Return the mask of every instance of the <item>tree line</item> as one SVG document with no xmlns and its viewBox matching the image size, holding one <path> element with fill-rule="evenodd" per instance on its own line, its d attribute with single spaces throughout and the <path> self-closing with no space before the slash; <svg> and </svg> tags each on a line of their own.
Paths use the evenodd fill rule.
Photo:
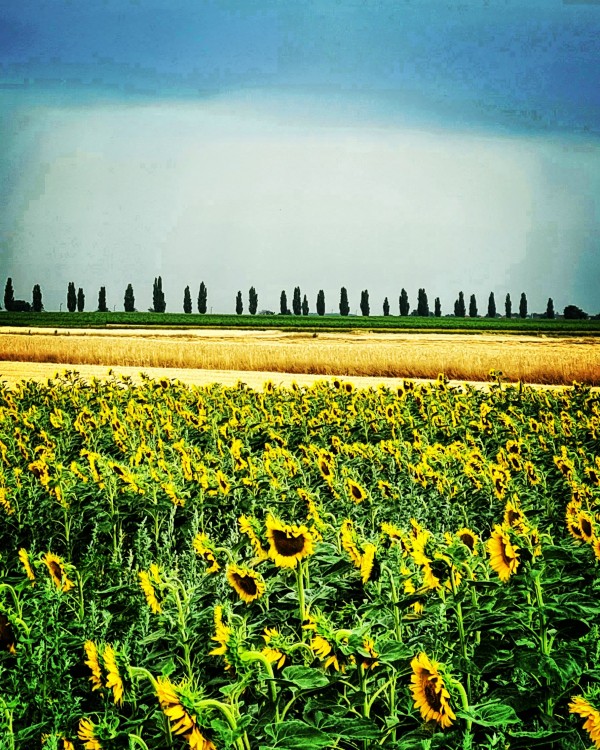
<svg viewBox="0 0 600 750">
<path fill-rule="evenodd" d="M 429 307 L 428 296 L 424 288 L 418 290 L 416 307 L 412 310 L 407 291 L 402 287 L 398 300 L 399 316 L 442 317 L 441 298 L 435 297 L 433 311 Z M 40 312 L 44 310 L 40 285 L 34 284 L 31 302 L 15 298 L 12 280 L 9 276 L 6 283 L 4 295 L 4 307 L 7 311 L 24 312 Z M 308 298 L 297 285 L 293 290 L 291 310 L 288 305 L 286 290 L 281 291 L 279 315 L 309 315 L 310 309 Z M 80 286 L 76 291 L 75 282 L 69 282 L 67 289 L 67 310 L 71 313 L 85 311 L 85 292 Z M 149 312 L 162 313 L 166 312 L 166 300 L 162 285 L 162 276 L 157 276 L 153 283 L 153 304 Z M 208 291 L 205 283 L 201 281 L 196 301 L 197 313 L 207 314 Z M 351 313 L 347 289 L 341 286 L 338 308 L 340 316 L 347 316 Z M 460 291 L 454 303 L 453 313 L 455 317 L 468 317 L 464 293 Z M 131 282 L 124 292 L 124 312 L 136 312 L 134 291 Z M 588 314 L 574 305 L 566 305 L 563 314 L 566 319 L 586 319 Z M 253 285 L 248 291 L 248 313 L 255 316 L 258 311 L 258 295 Z M 370 316 L 371 308 L 368 290 L 362 290 L 359 305 L 362 316 Z M 490 292 L 485 318 L 501 317 L 497 309 L 494 292 Z M 186 285 L 183 295 L 183 311 L 187 314 L 194 312 L 190 287 Z M 528 304 L 525 292 L 520 295 L 518 311 L 513 317 L 528 318 Z M 326 315 L 325 294 L 321 288 L 316 296 L 316 313 L 320 316 Z M 109 312 L 106 302 L 106 288 L 101 286 L 98 295 L 97 312 Z M 478 305 L 475 294 L 470 294 L 468 316 L 472 318 L 480 317 Z M 235 314 L 242 315 L 244 311 L 244 300 L 242 292 L 238 290 L 235 302 Z M 504 300 L 504 317 L 513 318 L 512 300 L 508 292 Z M 546 310 L 543 316 L 548 319 L 555 319 L 555 310 L 552 298 L 548 298 Z M 385 296 L 382 307 L 383 317 L 392 315 L 389 299 Z M 276 314 L 272 310 L 263 310 L 261 314 Z"/>
</svg>

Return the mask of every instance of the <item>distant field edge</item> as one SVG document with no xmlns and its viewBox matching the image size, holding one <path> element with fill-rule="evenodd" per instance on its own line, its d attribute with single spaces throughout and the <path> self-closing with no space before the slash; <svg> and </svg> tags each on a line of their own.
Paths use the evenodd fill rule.
<svg viewBox="0 0 600 750">
<path fill-rule="evenodd" d="M 600 336 L 600 320 L 564 320 L 505 318 L 435 318 L 387 316 L 337 316 L 225 315 L 170 313 L 99 313 L 95 312 L 83 313 L 46 312 L 42 313 L 14 313 L 3 311 L 0 315 L 0 327 L 37 328 L 94 328 L 107 329 L 166 328 L 191 329 L 214 328 L 238 328 L 259 330 L 284 329 L 291 331 L 318 331 L 329 332 L 358 330 L 376 332 L 380 331 L 409 333 L 480 332 L 525 333 L 531 335 Z"/>
</svg>

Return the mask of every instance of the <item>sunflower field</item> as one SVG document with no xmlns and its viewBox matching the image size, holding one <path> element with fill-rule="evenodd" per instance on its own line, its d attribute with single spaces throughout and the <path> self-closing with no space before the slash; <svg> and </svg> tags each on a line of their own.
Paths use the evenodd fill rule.
<svg viewBox="0 0 600 750">
<path fill-rule="evenodd" d="M 498 372 L 487 389 L 451 387 L 443 377 L 430 384 L 360 390 L 338 379 L 306 388 L 191 387 L 167 378 L 135 384 L 125 376 L 86 382 L 73 371 L 42 384 L 27 380 L 12 389 L 0 385 L 0 750 L 112 750 L 116 748 L 235 750 L 547 748 L 600 748 L 600 393 L 580 384 L 557 391 L 504 384 Z"/>
</svg>

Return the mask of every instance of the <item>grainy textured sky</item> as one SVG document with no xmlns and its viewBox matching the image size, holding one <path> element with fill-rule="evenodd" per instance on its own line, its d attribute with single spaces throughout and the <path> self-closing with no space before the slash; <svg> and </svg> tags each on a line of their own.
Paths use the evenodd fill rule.
<svg viewBox="0 0 600 750">
<path fill-rule="evenodd" d="M 133 283 L 138 310 L 150 307 L 153 276 L 162 274 L 168 310 L 182 310 L 183 288 L 189 283 L 193 298 L 204 279 L 213 311 L 234 312 L 236 290 L 257 287 L 260 308 L 278 310 L 280 290 L 301 286 L 313 310 L 318 290 L 325 289 L 328 310 L 337 310 L 340 285 L 348 287 L 352 310 L 357 310 L 361 289 L 369 289 L 373 314 L 387 295 L 395 314 L 402 286 L 415 306 L 418 287 L 441 299 L 443 312 L 451 312 L 457 293 L 476 294 L 480 313 L 486 313 L 488 292 L 494 291 L 499 310 L 508 291 L 516 307 L 521 291 L 527 292 L 530 310 L 543 311 L 550 295 L 558 309 L 575 302 L 592 313 L 600 312 L 600 4 L 588 0 L 311 0 L 206 1 L 198 0 L 3 0 L 0 13 L 0 274 L 12 276 L 17 297 L 30 299 L 32 284 L 40 282 L 48 310 L 64 305 L 69 280 L 86 290 L 87 309 L 95 309 L 99 286 L 106 286 L 109 305 L 122 309 L 124 288 Z"/>
</svg>

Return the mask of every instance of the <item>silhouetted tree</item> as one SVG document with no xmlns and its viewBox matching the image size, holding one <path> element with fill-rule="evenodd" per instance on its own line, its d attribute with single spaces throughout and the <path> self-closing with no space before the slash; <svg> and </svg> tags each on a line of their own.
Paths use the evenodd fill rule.
<svg viewBox="0 0 600 750">
<path fill-rule="evenodd" d="M 162 280 L 161 276 L 154 279 L 153 292 L 153 312 L 160 313 L 164 313 L 166 309 L 165 295 L 162 289 Z"/>
<path fill-rule="evenodd" d="M 192 310 L 192 304 L 191 295 L 190 291 L 189 286 L 185 286 L 184 295 L 183 305 L 184 313 L 191 314 Z"/>
<path fill-rule="evenodd" d="M 241 291 L 238 291 L 236 298 L 236 314 L 240 316 L 243 312 L 243 306 L 242 295 Z"/>
<path fill-rule="evenodd" d="M 361 314 L 364 316 L 370 316 L 369 295 L 368 290 L 361 291 L 361 299 L 360 304 Z"/>
<path fill-rule="evenodd" d="M 104 286 L 102 286 L 99 291 L 98 300 L 98 307 L 97 311 L 103 313 L 108 312 L 106 301 L 106 290 Z"/>
<path fill-rule="evenodd" d="M 505 303 L 505 314 L 506 318 L 511 318 L 512 316 L 512 304 L 511 300 L 510 295 L 509 293 L 506 294 Z"/>
<path fill-rule="evenodd" d="M 294 315 L 301 315 L 301 292 L 299 287 L 295 287 L 293 292 L 292 309 Z"/>
<path fill-rule="evenodd" d="M 547 307 L 546 311 L 545 316 L 548 319 L 554 319 L 555 317 L 555 313 L 553 299 L 549 298 L 547 303 Z"/>
<path fill-rule="evenodd" d="M 519 316 L 523 319 L 527 317 L 527 299 L 525 293 L 523 292 L 520 297 L 519 312 Z"/>
<path fill-rule="evenodd" d="M 76 312 L 77 304 L 77 296 L 75 288 L 74 282 L 69 282 L 68 286 L 67 299 L 67 308 L 70 313 Z"/>
<path fill-rule="evenodd" d="M 42 294 L 41 289 L 39 284 L 35 284 L 33 288 L 32 295 L 32 311 L 38 313 L 44 311 L 42 300 Z"/>
<path fill-rule="evenodd" d="M 475 294 L 470 295 L 469 312 L 469 316 L 473 318 L 478 317 L 478 311 Z"/>
<path fill-rule="evenodd" d="M 441 317 L 441 302 L 439 297 L 435 297 L 434 308 L 434 313 L 435 317 Z"/>
<path fill-rule="evenodd" d="M 308 300 L 306 294 L 303 297 L 301 309 L 303 317 L 304 316 L 308 316 L 309 312 L 309 305 Z"/>
<path fill-rule="evenodd" d="M 285 315 L 291 314 L 290 313 L 290 312 L 287 305 L 287 296 L 285 291 L 284 290 L 281 292 L 280 299 L 280 314 Z"/>
<path fill-rule="evenodd" d="M 389 302 L 387 297 L 385 297 L 383 304 L 383 312 L 384 316 L 389 316 L 390 312 L 390 307 Z"/>
<path fill-rule="evenodd" d="M 323 290 L 319 290 L 317 297 L 316 307 L 318 316 L 325 316 L 325 298 Z"/>
<path fill-rule="evenodd" d="M 198 312 L 201 314 L 206 314 L 207 310 L 207 289 L 205 284 L 202 281 L 200 284 L 198 297 L 197 302 Z"/>
<path fill-rule="evenodd" d="M 400 293 L 400 315 L 407 315 L 410 311 L 410 306 L 408 302 L 408 294 L 406 293 L 406 289 L 402 289 Z"/>
<path fill-rule="evenodd" d="M 127 287 L 125 292 L 124 301 L 124 308 L 125 312 L 135 312 L 135 301 L 133 288 L 130 282 Z"/>
<path fill-rule="evenodd" d="M 13 278 L 9 277 L 6 283 L 4 295 L 4 307 L 6 311 L 11 311 L 14 301 L 14 292 L 12 283 L 12 279 Z"/>
<path fill-rule="evenodd" d="M 84 292 L 82 288 L 78 288 L 77 295 L 77 311 L 81 313 L 82 312 L 84 311 L 85 305 L 85 297 Z"/>
<path fill-rule="evenodd" d="M 424 288 L 418 290 L 417 314 L 418 316 L 427 317 L 429 316 L 429 309 L 427 296 Z"/>
<path fill-rule="evenodd" d="M 340 293 L 340 298 L 339 309 L 340 315 L 345 316 L 349 314 L 350 309 L 349 307 L 347 291 L 345 287 L 342 287 Z"/>
<path fill-rule="evenodd" d="M 490 318 L 496 318 L 497 311 L 496 310 L 496 305 L 495 301 L 494 292 L 491 292 L 489 296 L 488 302 L 488 306 L 487 317 Z"/>
<path fill-rule="evenodd" d="M 580 308 L 574 305 L 567 305 L 564 309 L 564 319 L 586 319 L 590 316 Z"/>
<path fill-rule="evenodd" d="M 249 291 L 249 312 L 251 315 L 255 315 L 257 311 L 258 303 L 258 296 L 254 286 L 252 286 Z"/>
<path fill-rule="evenodd" d="M 454 304 L 454 315 L 457 317 L 465 317 L 466 313 L 466 310 L 463 291 L 461 291 L 458 298 Z"/>
</svg>

